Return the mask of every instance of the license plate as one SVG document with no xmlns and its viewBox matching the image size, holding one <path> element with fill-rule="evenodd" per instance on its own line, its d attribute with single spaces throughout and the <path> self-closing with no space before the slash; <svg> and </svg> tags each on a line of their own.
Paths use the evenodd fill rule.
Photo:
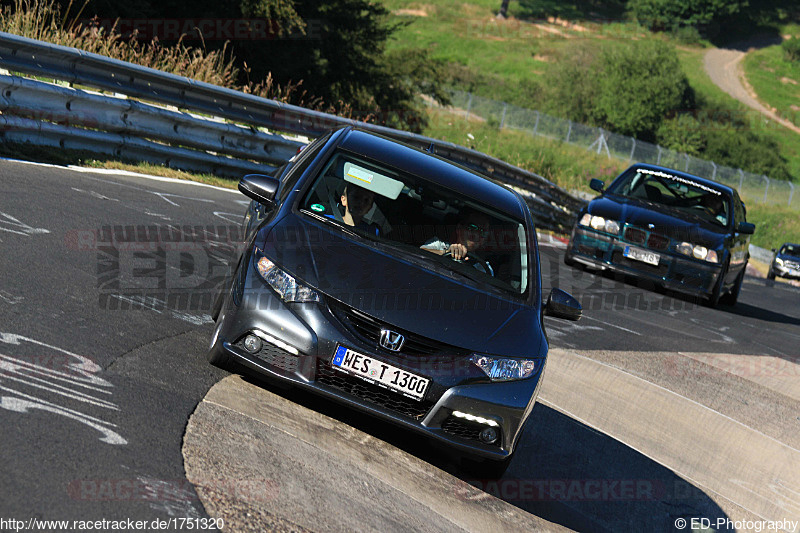
<svg viewBox="0 0 800 533">
<path fill-rule="evenodd" d="M 630 246 L 626 246 L 624 249 L 623 255 L 628 258 L 656 266 L 659 264 L 660 258 L 658 254 L 645 250 Z"/>
<path fill-rule="evenodd" d="M 381 361 L 371 356 L 358 353 L 339 345 L 331 363 L 333 367 L 340 371 L 355 375 L 367 381 L 398 392 L 406 396 L 419 400 L 423 398 L 429 384 L 430 380 Z"/>
</svg>

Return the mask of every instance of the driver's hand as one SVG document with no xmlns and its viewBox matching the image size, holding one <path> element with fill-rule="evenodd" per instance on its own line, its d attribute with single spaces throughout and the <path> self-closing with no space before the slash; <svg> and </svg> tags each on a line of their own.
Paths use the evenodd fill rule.
<svg viewBox="0 0 800 533">
<path fill-rule="evenodd" d="M 448 250 L 451 255 L 453 259 L 461 261 L 468 258 L 468 251 L 466 247 L 462 244 L 458 243 L 453 243 L 455 244 L 451 244 Z"/>
</svg>

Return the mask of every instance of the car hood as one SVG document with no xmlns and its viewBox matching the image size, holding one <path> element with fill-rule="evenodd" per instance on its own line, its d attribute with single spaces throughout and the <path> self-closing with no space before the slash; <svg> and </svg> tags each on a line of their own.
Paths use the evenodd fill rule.
<svg viewBox="0 0 800 533">
<path fill-rule="evenodd" d="M 256 245 L 283 270 L 330 298 L 334 298 L 393 326 L 461 348 L 490 354 L 513 356 L 538 356 L 546 347 L 540 319 L 540 308 L 477 289 L 457 274 L 437 273 L 419 266 L 420 259 L 402 257 L 382 251 L 375 243 L 346 237 L 339 228 L 330 228 L 289 215 L 271 228 L 264 228 L 256 240 Z"/>
<path fill-rule="evenodd" d="M 631 198 L 615 197 L 600 197 L 590 202 L 588 208 L 590 214 L 647 229 L 651 229 L 655 232 L 678 241 L 685 241 L 713 248 L 717 248 L 727 233 L 727 229 L 683 211 Z"/>
<path fill-rule="evenodd" d="M 800 263 L 800 257 L 786 254 L 782 254 L 778 253 L 775 257 L 785 260 Z"/>
</svg>

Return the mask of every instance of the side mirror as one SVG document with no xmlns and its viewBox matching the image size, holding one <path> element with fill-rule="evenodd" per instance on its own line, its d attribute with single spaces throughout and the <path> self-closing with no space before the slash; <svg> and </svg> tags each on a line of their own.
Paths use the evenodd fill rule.
<svg viewBox="0 0 800 533">
<path fill-rule="evenodd" d="M 591 189 L 596 191 L 602 193 L 604 189 L 604 181 L 595 178 L 590 180 L 590 185 L 589 185 Z"/>
<path fill-rule="evenodd" d="M 567 292 L 557 288 L 553 288 L 548 297 L 544 307 L 544 315 L 576 321 L 580 319 L 582 315 L 582 307 L 578 301 Z"/>
<path fill-rule="evenodd" d="M 273 206 L 275 194 L 278 188 L 279 182 L 277 178 L 270 176 L 258 174 L 249 174 L 240 179 L 238 186 L 239 191 L 254 200 L 266 206 Z"/>
<path fill-rule="evenodd" d="M 738 224 L 737 230 L 739 233 L 748 234 L 753 234 L 755 230 L 755 225 L 751 223 L 746 222 L 742 222 Z"/>
</svg>

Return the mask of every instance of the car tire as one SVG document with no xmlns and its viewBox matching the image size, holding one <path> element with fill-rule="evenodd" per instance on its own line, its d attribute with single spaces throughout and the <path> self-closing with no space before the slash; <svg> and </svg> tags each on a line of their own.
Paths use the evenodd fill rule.
<svg viewBox="0 0 800 533">
<path fill-rule="evenodd" d="M 724 304 L 730 306 L 736 305 L 743 281 L 745 271 L 744 270 L 738 275 L 734 285 L 729 292 L 719 299 Z"/>
<path fill-rule="evenodd" d="M 568 253 L 565 253 L 563 261 L 565 265 L 572 267 L 576 266 L 576 262 L 573 258 L 571 254 L 567 252 Z"/>
<path fill-rule="evenodd" d="M 719 274 L 718 278 L 711 293 L 708 297 L 706 302 L 709 307 L 714 308 L 718 307 L 721 297 L 723 296 L 724 280 L 727 274 L 729 264 L 726 262 Z"/>
<path fill-rule="evenodd" d="M 771 267 L 767 275 L 767 279 L 773 281 L 775 280 L 776 276 L 773 270 L 772 271 Z"/>
</svg>

